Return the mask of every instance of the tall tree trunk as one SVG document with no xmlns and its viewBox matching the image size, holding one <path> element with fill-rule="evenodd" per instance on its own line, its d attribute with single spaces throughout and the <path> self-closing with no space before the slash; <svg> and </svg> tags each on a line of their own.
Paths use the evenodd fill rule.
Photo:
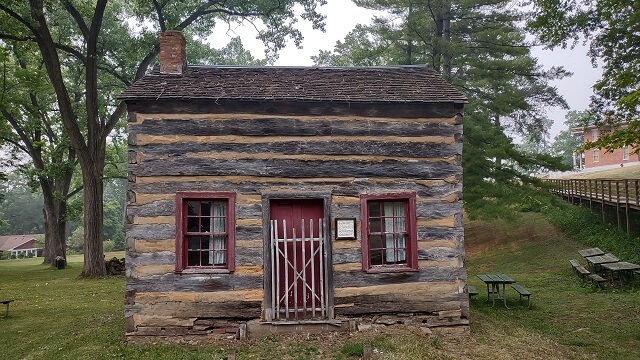
<svg viewBox="0 0 640 360">
<path fill-rule="evenodd" d="M 434 14 L 435 30 L 435 34 L 433 44 L 432 54 L 433 60 L 433 68 L 440 73 L 442 73 L 442 69 L 441 67 L 442 63 L 442 59 L 441 59 L 443 51 L 442 46 L 442 42 L 444 22 L 443 16 L 440 12 L 438 8 Z"/>
<path fill-rule="evenodd" d="M 107 275 L 104 263 L 102 223 L 103 225 L 103 184 L 101 167 L 95 167 L 91 166 L 87 167 L 83 166 L 84 202 L 84 263 L 81 275 L 85 277 L 99 277 Z"/>
<path fill-rule="evenodd" d="M 50 225 L 49 215 L 47 214 L 47 210 L 45 205 L 43 203 L 43 216 L 45 240 L 43 252 L 43 264 L 53 264 L 53 250 L 52 252 L 53 247 L 51 243 L 52 237 L 52 233 Z"/>
<path fill-rule="evenodd" d="M 443 40 L 444 38 L 443 47 L 443 75 L 448 82 L 451 78 L 451 60 L 452 58 L 450 50 L 451 36 L 451 32 L 450 30 L 452 13 L 451 12 L 451 3 L 447 3 L 446 6 L 443 22 Z"/>
<path fill-rule="evenodd" d="M 65 234 L 66 226 L 66 221 L 65 217 L 66 211 L 66 200 L 62 199 L 58 196 L 55 196 L 53 192 L 49 191 L 43 191 L 45 220 L 45 256 L 44 263 L 53 265 L 57 256 L 61 256 L 66 258 L 66 238 Z"/>
</svg>

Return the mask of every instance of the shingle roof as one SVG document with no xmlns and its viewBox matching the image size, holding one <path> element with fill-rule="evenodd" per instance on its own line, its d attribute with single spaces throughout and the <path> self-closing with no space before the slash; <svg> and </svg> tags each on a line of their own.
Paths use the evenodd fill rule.
<svg viewBox="0 0 640 360">
<path fill-rule="evenodd" d="M 0 250 L 5 251 L 12 250 L 23 244 L 35 239 L 37 239 L 44 236 L 44 234 L 28 234 L 26 235 L 16 235 L 0 236 Z"/>
<path fill-rule="evenodd" d="M 182 75 L 161 75 L 157 68 L 136 82 L 118 97 L 123 100 L 213 99 L 320 101 L 373 102 L 466 103 L 467 99 L 462 93 L 449 84 L 436 72 L 424 66 L 366 67 L 240 67 L 218 66 L 189 66 Z"/>
</svg>

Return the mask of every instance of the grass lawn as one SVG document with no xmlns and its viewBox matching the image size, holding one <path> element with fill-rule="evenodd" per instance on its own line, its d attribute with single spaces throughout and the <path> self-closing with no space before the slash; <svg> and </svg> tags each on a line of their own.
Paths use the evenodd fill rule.
<svg viewBox="0 0 640 360">
<path fill-rule="evenodd" d="M 375 359 L 636 359 L 640 356 L 640 297 L 638 290 L 620 289 L 596 290 L 577 279 L 569 264 L 569 259 L 580 259 L 576 251 L 584 246 L 565 236 L 537 214 L 526 214 L 517 222 L 467 222 L 466 227 L 468 282 L 482 291 L 471 302 L 471 336 L 466 338 L 426 336 L 416 329 L 399 326 L 353 334 L 327 334 L 319 336 L 273 337 L 249 341 L 224 340 L 207 346 L 163 345 L 131 346 L 124 344 L 123 302 L 125 285 L 123 277 L 88 280 L 78 278 L 82 262 L 82 256 L 69 256 L 69 267 L 63 270 L 52 270 L 40 264 L 41 259 L 0 260 L 0 299 L 15 299 L 8 318 L 0 318 L 0 359 L 226 359 L 227 349 L 236 349 L 238 359 L 358 359 L 363 344 L 373 344 Z M 487 305 L 483 283 L 474 275 L 493 272 L 508 274 L 534 293 L 531 310 L 526 310 L 526 300 L 518 305 L 516 292 L 508 290 L 510 309 Z M 624 260 L 626 254 L 615 254 Z"/>
</svg>

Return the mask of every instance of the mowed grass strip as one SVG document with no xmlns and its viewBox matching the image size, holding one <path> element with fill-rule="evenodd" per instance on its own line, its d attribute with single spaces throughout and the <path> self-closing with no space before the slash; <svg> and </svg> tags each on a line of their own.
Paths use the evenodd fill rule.
<svg viewBox="0 0 640 360">
<path fill-rule="evenodd" d="M 228 349 L 236 349 L 238 359 L 358 359 L 364 344 L 372 345 L 374 359 L 635 359 L 640 357 L 640 295 L 637 290 L 625 289 L 596 290 L 573 274 L 568 259 L 579 258 L 577 250 L 586 247 L 560 232 L 539 214 L 521 214 L 517 221 L 466 222 L 466 236 L 468 280 L 481 291 L 471 302 L 471 336 L 463 338 L 428 335 L 416 328 L 397 325 L 351 334 L 302 335 L 277 337 L 273 336 L 251 341 L 223 340 L 205 346 L 183 345 L 125 345 L 124 340 L 124 297 L 125 281 L 123 277 L 88 280 L 78 278 L 82 264 L 82 256 L 69 256 L 69 266 L 63 270 L 52 270 L 40 263 L 42 259 L 0 260 L 0 299 L 14 298 L 9 318 L 0 318 L 1 359 L 226 359 Z M 519 303 L 517 292 L 507 288 L 510 310 L 498 305 L 494 308 L 487 304 L 484 284 L 474 276 L 481 273 L 505 273 L 532 292 L 532 310 L 527 310 L 525 300 Z M 626 254 L 615 254 L 623 260 Z"/>
</svg>

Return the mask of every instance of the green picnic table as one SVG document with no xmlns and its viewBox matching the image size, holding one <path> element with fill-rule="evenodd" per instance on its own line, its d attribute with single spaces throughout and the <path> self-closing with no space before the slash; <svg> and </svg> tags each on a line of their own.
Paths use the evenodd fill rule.
<svg viewBox="0 0 640 360">
<path fill-rule="evenodd" d="M 506 288 L 506 284 L 512 284 L 517 282 L 506 275 L 502 274 L 481 274 L 476 276 L 487 285 L 487 294 L 488 298 L 487 301 L 492 300 L 492 307 L 495 307 L 495 300 L 503 300 L 505 308 L 509 308 L 507 305 Z M 502 292 L 500 292 L 500 285 L 502 285 Z"/>
</svg>

